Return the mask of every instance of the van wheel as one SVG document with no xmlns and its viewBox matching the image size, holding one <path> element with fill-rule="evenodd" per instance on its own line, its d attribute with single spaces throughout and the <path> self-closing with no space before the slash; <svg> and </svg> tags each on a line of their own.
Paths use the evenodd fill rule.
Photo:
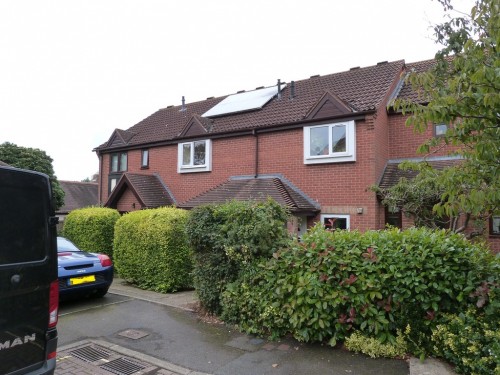
<svg viewBox="0 0 500 375">
<path fill-rule="evenodd" d="M 101 289 L 97 289 L 95 293 L 94 292 L 94 297 L 98 298 L 102 298 L 103 296 L 107 294 L 109 288 L 105 288 Z"/>
</svg>

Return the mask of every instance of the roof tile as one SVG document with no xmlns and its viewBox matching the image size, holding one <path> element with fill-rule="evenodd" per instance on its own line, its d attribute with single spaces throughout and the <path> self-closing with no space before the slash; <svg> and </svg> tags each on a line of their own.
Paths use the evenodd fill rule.
<svg viewBox="0 0 500 375">
<path fill-rule="evenodd" d="M 361 112 L 375 110 L 379 107 L 391 86 L 398 77 L 404 66 L 404 61 L 400 60 L 368 67 L 307 79 L 295 81 L 294 97 L 290 98 L 291 85 L 287 85 L 282 91 L 281 100 L 276 97 L 266 104 L 262 109 L 226 115 L 210 119 L 209 131 L 213 134 L 219 134 L 249 129 L 291 124 L 302 121 L 328 91 L 355 112 Z M 159 110 L 127 130 L 127 134 L 135 134 L 130 138 L 125 140 L 130 147 L 141 145 L 174 140 L 181 134 L 189 120 L 194 116 L 200 116 L 227 97 L 223 96 L 187 104 L 184 111 L 181 106 L 170 107 Z M 96 149 L 103 151 L 124 146 L 105 143 Z"/>
<path fill-rule="evenodd" d="M 178 205 L 178 207 L 185 208 L 192 208 L 206 204 L 224 203 L 233 200 L 243 201 L 252 200 L 262 201 L 271 198 L 280 204 L 289 208 L 291 212 L 315 213 L 319 210 L 304 193 L 295 188 L 287 181 L 279 177 L 271 177 L 267 177 L 249 178 L 251 177 L 232 178 L 217 186 L 183 203 Z"/>
<path fill-rule="evenodd" d="M 398 183 L 401 178 L 405 178 L 410 180 L 414 178 L 418 173 L 418 171 L 412 170 L 405 170 L 398 168 L 402 161 L 389 161 L 387 164 L 379 185 L 380 188 L 385 189 L 390 188 Z M 431 160 L 425 161 L 433 168 L 437 170 L 441 170 L 459 164 L 463 160 L 456 158 L 441 158 L 443 159 Z M 423 160 L 419 162 L 425 162 Z"/>
<path fill-rule="evenodd" d="M 87 182 L 65 181 L 60 180 L 59 183 L 65 194 L 64 200 L 64 204 L 58 211 L 58 213 L 68 213 L 73 210 L 96 205 L 98 204 L 98 183 Z"/>
</svg>

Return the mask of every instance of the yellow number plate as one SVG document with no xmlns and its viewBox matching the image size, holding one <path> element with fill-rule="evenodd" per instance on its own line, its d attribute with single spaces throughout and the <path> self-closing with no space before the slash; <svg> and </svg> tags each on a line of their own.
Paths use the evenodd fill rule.
<svg viewBox="0 0 500 375">
<path fill-rule="evenodd" d="M 69 279 L 69 285 L 77 285 L 85 283 L 95 282 L 95 280 L 96 280 L 94 275 L 89 275 L 91 276 L 84 276 L 80 277 L 72 278 Z"/>
</svg>

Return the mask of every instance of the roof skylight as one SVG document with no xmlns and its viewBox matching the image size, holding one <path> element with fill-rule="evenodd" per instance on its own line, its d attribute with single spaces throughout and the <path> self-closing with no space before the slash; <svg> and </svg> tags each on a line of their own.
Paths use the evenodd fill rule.
<svg viewBox="0 0 500 375">
<path fill-rule="evenodd" d="M 272 86 L 266 88 L 230 95 L 202 115 L 204 117 L 214 117 L 229 114 L 259 109 L 263 107 L 267 103 L 276 95 L 278 94 L 278 90 L 277 86 Z M 284 82 L 280 85 L 282 90 L 287 86 Z"/>
</svg>

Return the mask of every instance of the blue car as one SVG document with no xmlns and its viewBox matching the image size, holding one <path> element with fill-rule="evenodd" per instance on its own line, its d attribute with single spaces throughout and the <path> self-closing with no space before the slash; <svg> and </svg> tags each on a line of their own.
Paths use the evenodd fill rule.
<svg viewBox="0 0 500 375">
<path fill-rule="evenodd" d="M 87 295 L 90 296 L 101 297 L 106 294 L 113 280 L 113 263 L 109 256 L 102 254 L 85 252 L 76 247 L 72 242 L 67 239 L 62 237 L 57 237 L 58 263 L 59 295 L 62 300 L 67 297 Z"/>
</svg>

